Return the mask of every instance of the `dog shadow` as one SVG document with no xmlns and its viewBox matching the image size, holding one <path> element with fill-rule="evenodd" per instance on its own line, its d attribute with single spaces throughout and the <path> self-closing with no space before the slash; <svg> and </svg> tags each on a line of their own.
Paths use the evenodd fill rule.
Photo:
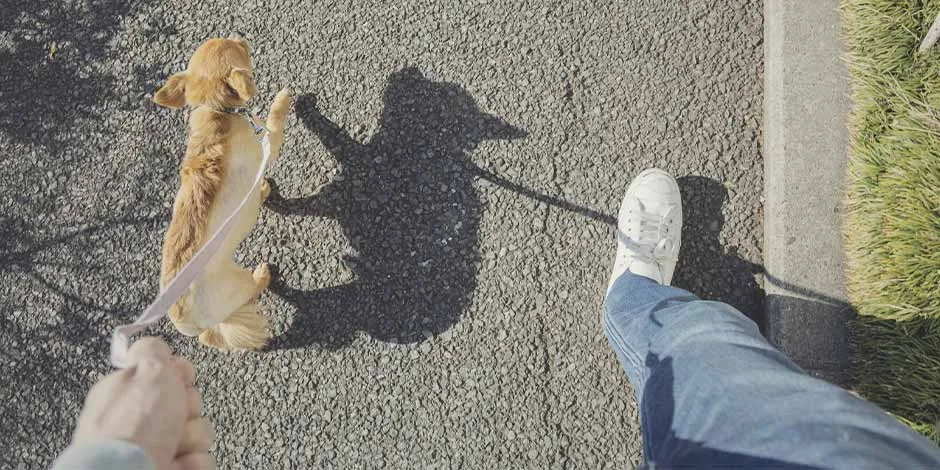
<svg viewBox="0 0 940 470">
<path fill-rule="evenodd" d="M 471 96 L 456 84 L 428 80 L 416 68 L 406 68 L 391 75 L 384 93 L 378 129 L 366 145 L 355 140 L 320 112 L 312 94 L 299 97 L 295 106 L 297 115 L 306 128 L 315 134 L 341 166 L 340 175 L 317 193 L 310 196 L 286 200 L 273 193 L 268 203 L 271 209 L 285 214 L 333 218 L 341 225 L 354 253 L 343 260 L 355 278 L 348 284 L 313 290 L 296 289 L 277 277 L 269 289 L 297 308 L 295 316 L 287 331 L 273 340 L 270 349 L 298 348 L 316 344 L 332 349 L 346 346 L 359 331 L 377 340 L 394 343 L 414 343 L 443 332 L 456 323 L 469 304 L 480 263 L 478 230 L 484 206 L 473 184 L 481 170 L 471 161 L 470 154 L 479 143 L 492 139 L 519 139 L 527 133 L 481 111 Z"/>
</svg>

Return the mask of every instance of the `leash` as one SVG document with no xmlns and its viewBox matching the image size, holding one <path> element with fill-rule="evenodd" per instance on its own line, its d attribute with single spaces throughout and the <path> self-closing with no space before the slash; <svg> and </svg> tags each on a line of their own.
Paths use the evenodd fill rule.
<svg viewBox="0 0 940 470">
<path fill-rule="evenodd" d="M 261 135 L 260 142 L 262 149 L 262 161 L 253 183 L 237 208 L 228 216 L 220 227 L 156 298 L 134 322 L 116 327 L 112 335 L 110 353 L 110 361 L 116 368 L 125 368 L 129 366 L 127 356 L 130 344 L 130 337 L 163 318 L 171 306 L 181 298 L 189 287 L 201 274 L 212 257 L 217 251 L 234 225 L 237 216 L 247 204 L 251 196 L 261 184 L 270 156 L 270 148 L 269 131 L 262 125 L 257 123 L 247 108 L 233 108 L 220 110 L 225 113 L 240 115 L 246 118 L 252 126 L 256 135 Z M 215 325 L 198 325 L 210 327 Z"/>
</svg>

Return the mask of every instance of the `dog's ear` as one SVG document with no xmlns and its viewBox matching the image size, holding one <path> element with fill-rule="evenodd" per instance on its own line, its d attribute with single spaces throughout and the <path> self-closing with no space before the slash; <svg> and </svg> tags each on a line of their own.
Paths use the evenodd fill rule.
<svg viewBox="0 0 940 470">
<path fill-rule="evenodd" d="M 185 91 L 187 75 L 184 71 L 173 75 L 168 79 L 166 84 L 157 91 L 152 100 L 157 104 L 164 107 L 177 109 L 185 106 Z"/>
<path fill-rule="evenodd" d="M 242 68 L 234 68 L 231 72 L 226 81 L 227 85 L 233 90 L 240 100 L 247 102 L 257 93 L 256 88 L 249 70 Z"/>
<path fill-rule="evenodd" d="M 251 53 L 251 49 L 249 44 L 248 41 L 242 38 L 238 37 L 232 37 L 231 39 L 239 43 L 245 50 L 249 55 Z"/>
</svg>

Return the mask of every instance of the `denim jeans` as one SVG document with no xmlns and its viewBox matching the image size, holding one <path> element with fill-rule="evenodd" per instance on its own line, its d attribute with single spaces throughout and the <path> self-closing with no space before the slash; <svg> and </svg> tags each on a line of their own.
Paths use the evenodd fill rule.
<svg viewBox="0 0 940 470">
<path fill-rule="evenodd" d="M 844 469 L 887 468 L 911 469 L 940 468 L 940 448 L 873 405 L 836 386 L 810 376 L 762 337 L 755 323 L 727 304 L 700 300 L 690 293 L 628 272 L 616 281 L 606 299 L 604 326 L 606 334 L 636 392 L 640 410 L 645 460 L 648 468 L 840 468 Z"/>
</svg>

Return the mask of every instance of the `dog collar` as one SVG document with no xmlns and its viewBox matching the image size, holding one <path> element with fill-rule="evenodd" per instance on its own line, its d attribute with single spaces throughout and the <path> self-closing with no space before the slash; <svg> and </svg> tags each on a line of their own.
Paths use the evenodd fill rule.
<svg viewBox="0 0 940 470">
<path fill-rule="evenodd" d="M 266 127 L 256 121 L 249 109 L 245 107 L 235 107 L 233 108 L 220 108 L 218 111 L 228 114 L 243 116 L 252 126 L 255 134 L 258 135 L 268 132 Z"/>
</svg>

